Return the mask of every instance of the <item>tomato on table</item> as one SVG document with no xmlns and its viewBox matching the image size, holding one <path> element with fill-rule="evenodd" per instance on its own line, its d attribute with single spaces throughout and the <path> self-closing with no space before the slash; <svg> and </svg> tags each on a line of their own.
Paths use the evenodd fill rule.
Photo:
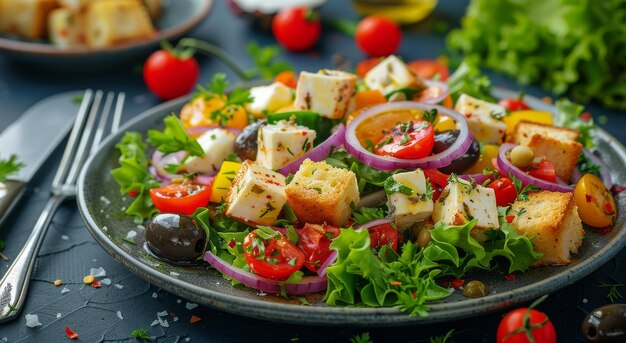
<svg viewBox="0 0 626 343">
<path fill-rule="evenodd" d="M 168 49 L 162 49 L 151 54 L 146 61 L 143 68 L 143 77 L 147 87 L 154 94 L 162 100 L 168 100 L 182 96 L 188 93 L 195 87 L 200 71 L 199 66 L 195 58 L 190 55 L 179 54 L 172 50 Z"/>
<path fill-rule="evenodd" d="M 543 160 L 538 163 L 534 163 L 528 170 L 528 174 L 536 178 L 544 180 L 549 182 L 556 183 L 557 179 L 554 163 L 547 160 Z"/>
<path fill-rule="evenodd" d="M 387 223 L 369 228 L 368 230 L 370 237 L 370 246 L 373 248 L 378 248 L 386 245 L 391 247 L 395 252 L 397 250 L 398 242 L 398 232 L 391 224 Z"/>
<path fill-rule="evenodd" d="M 276 280 L 285 280 L 304 265 L 305 259 L 304 253 L 283 235 L 279 232 L 270 229 L 262 231 L 257 229 L 246 236 L 243 244 L 245 260 L 253 272 L 264 277 Z"/>
<path fill-rule="evenodd" d="M 516 200 L 517 196 L 517 192 L 515 187 L 511 179 L 505 177 L 501 177 L 488 184 L 487 187 L 493 189 L 495 194 L 497 206 L 508 206 Z"/>
<path fill-rule="evenodd" d="M 613 225 L 617 217 L 616 204 L 612 194 L 605 187 L 601 179 L 592 174 L 585 174 L 577 183 L 574 190 L 574 195 L 578 208 L 579 215 L 584 223 L 590 226 L 601 228 Z"/>
<path fill-rule="evenodd" d="M 198 207 L 202 207 L 207 205 L 211 197 L 211 186 L 197 184 L 187 181 L 180 183 L 174 183 L 157 188 L 150 189 L 150 195 L 155 206 L 161 213 L 177 213 L 191 215 Z"/>
<path fill-rule="evenodd" d="M 428 121 L 420 120 L 414 120 L 398 124 L 385 134 L 374 148 L 374 153 L 378 155 L 394 157 L 404 159 L 417 159 L 429 156 L 434 146 L 434 130 L 432 126 Z"/>
<path fill-rule="evenodd" d="M 431 60 L 426 59 L 422 60 L 415 60 L 406 64 L 415 74 L 421 78 L 430 79 L 436 79 L 443 82 L 447 80 L 450 74 L 448 67 L 444 64 L 436 60 Z"/>
<path fill-rule="evenodd" d="M 506 314 L 501 321 L 498 327 L 496 343 L 531 343 L 527 336 L 527 331 L 531 334 L 535 343 L 556 343 L 556 333 L 553 325 L 545 313 L 529 308 L 518 308 Z M 524 319 L 528 316 L 527 320 Z"/>
<path fill-rule="evenodd" d="M 360 21 L 356 29 L 355 38 L 357 45 L 365 54 L 375 57 L 387 56 L 395 53 L 400 45 L 402 38 L 402 32 L 399 26 L 391 20 L 383 16 L 377 15 L 371 15 Z"/>
<path fill-rule="evenodd" d="M 301 249 L 305 257 L 305 267 L 313 272 L 317 272 L 322 262 L 326 261 L 331 252 L 329 247 L 333 239 L 337 237 L 340 233 L 339 228 L 327 225 L 307 224 L 300 230 L 300 239 L 297 246 Z"/>
<path fill-rule="evenodd" d="M 273 19 L 272 24 L 272 31 L 276 39 L 285 49 L 296 52 L 310 49 L 319 39 L 321 31 L 321 24 L 319 18 L 314 10 L 306 7 L 291 7 L 279 11 Z"/>
</svg>

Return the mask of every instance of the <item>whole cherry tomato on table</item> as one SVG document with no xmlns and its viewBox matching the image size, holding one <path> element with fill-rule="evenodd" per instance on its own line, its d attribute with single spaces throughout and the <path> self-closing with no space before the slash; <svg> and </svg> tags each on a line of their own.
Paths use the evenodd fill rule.
<svg viewBox="0 0 626 343">
<path fill-rule="evenodd" d="M 430 155 L 434 146 L 434 130 L 432 126 L 429 122 L 421 120 L 415 120 L 399 124 L 393 128 L 386 134 L 381 139 L 374 147 L 374 153 L 383 156 L 390 156 L 403 159 L 416 159 L 425 157 Z"/>
<path fill-rule="evenodd" d="M 174 183 L 150 190 L 150 195 L 155 206 L 161 213 L 177 213 L 191 215 L 199 207 L 207 206 L 211 196 L 211 187 L 186 181 L 181 183 Z"/>
<path fill-rule="evenodd" d="M 395 53 L 400 45 L 402 38 L 402 32 L 399 26 L 391 20 L 385 17 L 377 15 L 373 15 L 367 17 L 360 21 L 356 29 L 355 36 L 357 45 L 365 54 L 376 57 L 390 55 Z"/>
<path fill-rule="evenodd" d="M 149 56 L 144 65 L 143 70 L 143 78 L 149 90 L 162 100 L 168 100 L 182 96 L 191 91 L 195 86 L 200 72 L 198 64 L 195 58 L 190 53 L 180 53 L 168 48 L 164 47 L 164 49 L 156 51 Z"/>
<path fill-rule="evenodd" d="M 329 247 L 333 239 L 339 235 L 340 231 L 338 228 L 327 225 L 307 224 L 300 230 L 300 239 L 297 246 L 302 250 L 305 256 L 305 262 L 304 266 L 311 271 L 316 272 L 321 264 L 326 261 L 331 252 Z"/>
<path fill-rule="evenodd" d="M 517 192 L 515 187 L 511 179 L 504 177 L 502 177 L 488 184 L 487 187 L 493 189 L 495 194 L 497 206 L 508 206 L 516 200 L 517 196 Z"/>
<path fill-rule="evenodd" d="M 264 277 L 276 280 L 285 280 L 304 265 L 305 259 L 304 253 L 293 244 L 288 238 L 276 231 L 270 234 L 266 232 L 259 233 L 259 230 L 255 230 L 246 236 L 243 244 L 245 260 L 253 272 Z"/>
<path fill-rule="evenodd" d="M 497 343 L 529 343 L 532 341 L 528 339 L 528 334 L 532 335 L 535 343 L 557 343 L 556 333 L 553 325 L 544 313 L 531 308 L 519 308 L 507 313 L 500 322 L 497 332 Z"/>
<path fill-rule="evenodd" d="M 296 52 L 308 50 L 318 41 L 321 31 L 321 24 L 316 12 L 312 9 L 304 7 L 293 7 L 279 11 L 272 21 L 272 31 L 276 39 L 285 49 Z"/>
</svg>

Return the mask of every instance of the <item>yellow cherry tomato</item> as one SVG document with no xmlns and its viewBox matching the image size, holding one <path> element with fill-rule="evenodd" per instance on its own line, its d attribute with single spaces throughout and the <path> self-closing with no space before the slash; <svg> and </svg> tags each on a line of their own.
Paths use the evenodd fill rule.
<svg viewBox="0 0 626 343">
<path fill-rule="evenodd" d="M 180 116 L 184 126 L 188 128 L 223 124 L 228 127 L 239 129 L 245 128 L 248 124 L 248 116 L 246 111 L 243 107 L 235 106 L 225 107 L 226 96 L 214 96 L 208 99 L 201 97 L 197 97 L 183 107 Z M 213 112 L 221 109 L 219 118 L 212 119 Z"/>
<path fill-rule="evenodd" d="M 518 123 L 523 120 L 541 124 L 553 125 L 553 118 L 551 113 L 542 111 L 534 110 L 522 110 L 518 111 L 514 111 L 503 117 L 503 120 L 506 125 L 506 134 L 509 135 L 513 134 Z"/>
<path fill-rule="evenodd" d="M 585 174 L 577 183 L 574 190 L 574 195 L 578 208 L 579 215 L 582 221 L 589 226 L 601 228 L 613 225 L 617 216 L 617 209 L 615 201 L 610 191 L 606 189 L 602 181 L 596 176 L 592 174 Z"/>
<path fill-rule="evenodd" d="M 491 144 L 482 145 L 481 154 L 479 158 L 465 173 L 470 174 L 477 174 L 482 173 L 485 168 L 493 169 L 492 159 L 497 157 L 499 149 L 499 145 Z"/>
<path fill-rule="evenodd" d="M 225 199 L 228 191 L 232 184 L 234 178 L 241 167 L 243 163 L 228 161 L 224 161 L 220 169 L 213 182 L 212 189 L 211 197 L 210 201 L 214 203 L 219 203 Z"/>
</svg>

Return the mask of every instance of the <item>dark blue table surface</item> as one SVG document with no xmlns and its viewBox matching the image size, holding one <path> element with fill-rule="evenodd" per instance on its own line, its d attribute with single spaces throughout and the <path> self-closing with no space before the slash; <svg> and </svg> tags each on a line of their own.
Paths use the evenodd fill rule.
<svg viewBox="0 0 626 343">
<path fill-rule="evenodd" d="M 358 333 L 369 332 L 373 342 L 428 342 L 428 338 L 455 329 L 454 342 L 494 342 L 497 325 L 505 311 L 468 319 L 435 325 L 391 328 L 359 327 L 312 327 L 269 322 L 233 315 L 200 306 L 188 310 L 187 302 L 176 295 L 158 289 L 125 269 L 102 250 L 87 231 L 73 202 L 66 202 L 55 217 L 41 250 L 30 286 L 28 299 L 19 319 L 0 325 L 0 343 L 4 337 L 8 342 L 67 342 L 64 330 L 66 325 L 79 333 L 80 341 L 136 341 L 131 336 L 132 329 L 145 327 L 156 342 L 345 342 Z M 127 92 L 126 120 L 159 103 L 146 89 L 134 62 L 114 71 L 89 74 L 60 74 L 49 71 L 39 71 L 20 65 L 0 54 L 0 130 L 6 127 L 31 105 L 44 97 L 65 91 L 89 88 Z M 581 342 L 580 322 L 591 309 L 609 303 L 604 289 L 598 287 L 599 283 L 626 283 L 626 251 L 622 251 L 618 256 L 581 281 L 552 295 L 541 307 L 553 320 L 560 342 Z M 215 5 L 210 15 L 190 36 L 215 43 L 233 55 L 241 66 L 252 67 L 245 49 L 248 42 L 257 41 L 262 45 L 274 43 L 272 36 L 253 29 L 243 20 L 233 15 L 224 1 L 214 1 Z M 61 154 L 58 150 L 37 175 L 19 206 L 0 230 L 0 239 L 8 243 L 4 253 L 10 257 L 15 257 L 27 237 L 48 196 L 49 185 Z M 352 39 L 326 28 L 315 52 L 281 55 L 299 70 L 314 70 L 333 66 L 333 56 L 342 55 L 353 64 L 365 57 L 356 49 Z M 445 50 L 444 33 L 433 33 L 428 22 L 407 28 L 399 54 L 408 59 L 436 57 Z M 622 142 L 626 142 L 626 115 L 591 104 L 588 108 L 595 117 L 606 116 L 607 122 L 601 125 Z M 432 18 L 457 26 L 467 6 L 467 1 L 441 1 Z M 357 18 L 348 1 L 330 1 L 321 8 L 322 17 L 329 20 Z M 82 279 L 92 268 L 103 267 L 113 284 L 98 289 L 83 286 Z M 215 72 L 225 72 L 235 81 L 235 76 L 221 62 L 207 58 L 200 58 L 202 73 L 200 81 L 206 83 Z M 495 85 L 516 89 L 520 87 L 511 79 L 489 72 Z M 38 314 L 42 327 L 26 328 L 24 314 Z M 169 327 L 151 326 L 160 311 L 168 311 Z M 524 87 L 526 93 L 541 97 L 550 95 L 537 87 Z M 0 261 L 0 273 L 4 273 L 10 262 Z M 191 325 L 191 315 L 199 316 L 202 320 Z M 64 286 L 56 287 L 52 283 L 57 279 L 63 280 Z M 65 286 L 70 292 L 61 293 Z M 115 283 L 124 286 L 120 290 Z"/>
</svg>

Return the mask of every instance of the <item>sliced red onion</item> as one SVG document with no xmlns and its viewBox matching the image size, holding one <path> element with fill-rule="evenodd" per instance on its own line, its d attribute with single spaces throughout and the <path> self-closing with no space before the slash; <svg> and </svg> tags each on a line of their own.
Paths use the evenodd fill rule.
<svg viewBox="0 0 626 343">
<path fill-rule="evenodd" d="M 440 89 L 440 93 L 430 98 L 420 101 L 424 103 L 435 104 L 439 104 L 447 97 L 449 93 L 449 89 L 447 83 L 431 80 L 426 79 L 422 81 L 428 88 L 422 92 L 429 92 L 430 89 L 436 89 L 436 88 Z"/>
<path fill-rule="evenodd" d="M 214 179 L 214 176 L 212 176 L 204 174 L 199 174 L 201 175 L 197 175 L 195 179 L 194 178 L 195 183 L 202 185 L 209 186 L 211 186 Z"/>
<path fill-rule="evenodd" d="M 377 105 L 366 110 L 354 119 L 348 126 L 346 132 L 346 147 L 349 153 L 356 157 L 362 162 L 372 167 L 380 170 L 389 171 L 400 169 L 414 169 L 418 168 L 427 169 L 438 169 L 449 165 L 456 159 L 464 155 L 471 146 L 473 139 L 469 131 L 465 117 L 453 110 L 441 106 L 408 101 L 406 102 L 394 102 Z M 450 117 L 456 121 L 460 131 L 458 138 L 450 147 L 441 153 L 418 159 L 402 159 L 386 156 L 380 156 L 373 153 L 364 148 L 360 143 L 356 135 L 356 129 L 362 122 L 371 117 L 386 112 L 401 110 L 419 110 L 423 111 L 437 109 L 440 114 Z"/>
<path fill-rule="evenodd" d="M 600 176 L 606 188 L 610 190 L 613 185 L 611 176 L 610 169 L 606 163 L 592 152 L 586 149 L 583 149 L 582 152 L 592 163 L 598 165 L 600 168 Z"/>
<path fill-rule="evenodd" d="M 165 155 L 165 154 L 157 150 L 156 149 L 152 156 L 151 162 L 152 166 L 156 169 L 157 174 L 169 180 L 181 177 L 181 174 L 175 174 L 167 173 L 164 168 L 170 164 L 179 164 L 182 160 L 187 154 L 187 152 L 183 151 L 178 152 Z"/>
<path fill-rule="evenodd" d="M 151 175 L 155 176 L 159 182 L 160 181 L 163 185 L 167 185 L 171 183 L 171 179 L 165 177 L 161 175 L 157 172 L 155 167 L 151 166 L 148 169 Z"/>
<path fill-rule="evenodd" d="M 392 222 L 392 220 L 387 218 L 384 218 L 380 219 L 374 220 L 364 224 L 355 226 L 355 230 L 367 229 L 378 226 L 388 224 Z"/>
<path fill-rule="evenodd" d="M 457 176 L 460 178 L 469 181 L 473 179 L 476 185 L 482 185 L 485 181 L 489 180 L 493 180 L 493 175 L 488 175 L 481 173 L 477 173 L 479 174 L 461 174 Z"/>
<path fill-rule="evenodd" d="M 281 168 L 279 172 L 284 175 L 293 174 L 298 171 L 299 167 L 305 159 L 309 159 L 314 162 L 318 162 L 324 160 L 330 153 L 332 148 L 343 146 L 345 142 L 345 135 L 346 129 L 344 125 L 340 124 L 335 131 L 330 137 L 303 156 Z"/>
<path fill-rule="evenodd" d="M 214 129 L 225 129 L 231 132 L 237 136 L 242 132 L 241 130 L 234 128 L 216 125 L 211 125 L 207 126 L 202 126 L 187 128 L 187 132 L 191 135 L 196 136 L 198 136 L 209 130 Z"/>
<path fill-rule="evenodd" d="M 337 250 L 332 250 L 331 252 L 325 261 L 320 265 L 318 270 L 317 271 L 318 276 L 323 277 L 325 277 L 326 273 L 326 268 L 331 265 L 336 261 L 338 257 L 338 253 Z"/>
<path fill-rule="evenodd" d="M 320 292 L 327 288 L 327 278 L 318 276 L 304 276 L 301 281 L 297 283 L 286 283 L 266 278 L 233 266 L 224 261 L 209 251 L 204 254 L 204 260 L 216 269 L 225 275 L 247 286 L 268 293 L 275 294 L 280 293 L 282 283 L 286 293 L 295 295 Z"/>
<path fill-rule="evenodd" d="M 506 175 L 511 174 L 518 178 L 522 183 L 527 185 L 530 184 L 534 185 L 544 190 L 560 192 L 572 192 L 574 188 L 572 186 L 549 182 L 532 176 L 512 164 L 507 158 L 506 153 L 513 149 L 513 148 L 518 145 L 507 143 L 500 146 L 497 161 L 499 169 Z"/>
<path fill-rule="evenodd" d="M 582 174 L 579 168 L 577 167 L 575 167 L 570 177 L 571 181 L 575 184 L 582 178 Z"/>
</svg>

